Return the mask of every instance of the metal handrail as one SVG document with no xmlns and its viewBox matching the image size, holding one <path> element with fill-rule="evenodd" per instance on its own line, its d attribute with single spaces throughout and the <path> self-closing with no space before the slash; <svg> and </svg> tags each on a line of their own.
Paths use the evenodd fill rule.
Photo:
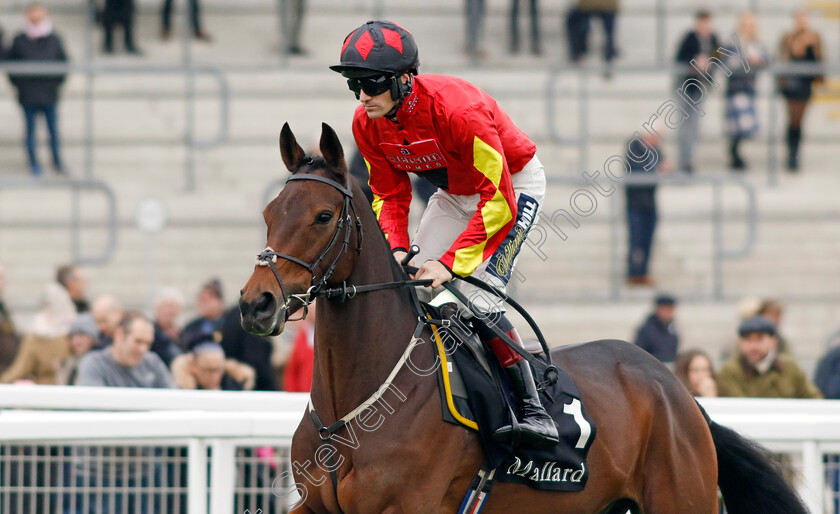
<svg viewBox="0 0 840 514">
<path fill-rule="evenodd" d="M 151 66 L 119 66 L 110 64 L 88 63 L 16 62 L 0 62 L 0 70 L 12 74 L 37 76 L 55 74 L 84 73 L 88 78 L 85 96 L 85 114 L 84 118 L 85 132 L 85 176 L 92 179 L 94 166 L 93 151 L 94 130 L 93 125 L 93 106 L 96 98 L 93 92 L 92 78 L 98 75 L 169 74 L 184 75 L 188 80 L 185 92 L 187 107 L 185 111 L 185 126 L 183 139 L 188 151 L 184 166 L 185 189 L 191 191 L 195 189 L 194 164 L 191 153 L 196 149 L 206 149 L 218 146 L 229 138 L 230 128 L 230 89 L 227 77 L 219 68 L 208 66 L 157 65 Z M 196 75 L 208 75 L 218 83 L 220 120 L 216 134 L 206 139 L 195 138 L 195 100 L 194 81 Z"/>
<path fill-rule="evenodd" d="M 682 173 L 659 174 L 645 173 L 628 176 L 620 182 L 620 186 L 635 185 L 667 185 L 684 186 L 711 185 L 713 189 L 712 218 L 712 278 L 713 282 L 712 297 L 717 300 L 724 299 L 722 265 L 722 260 L 743 258 L 751 254 L 756 242 L 758 230 L 757 196 L 755 186 L 743 178 L 724 173 L 709 175 L 694 175 Z M 723 241 L 723 217 L 722 188 L 729 185 L 736 186 L 743 190 L 747 201 L 746 210 L 747 233 L 744 242 L 735 248 L 725 248 Z M 621 283 L 623 275 L 622 260 L 619 255 L 618 235 L 620 216 L 616 201 L 611 201 L 610 205 L 611 211 L 609 218 L 610 230 L 609 244 L 610 282 L 610 300 L 617 301 L 621 299 Z M 550 175 L 546 178 L 548 183 L 568 185 L 590 185 L 580 176 Z M 620 195 L 610 195 L 613 200 Z"/>
<path fill-rule="evenodd" d="M 588 81 L 591 74 L 600 74 L 607 70 L 614 74 L 632 74 L 636 73 L 651 74 L 657 73 L 674 75 L 688 71 L 689 67 L 682 65 L 673 64 L 669 65 L 635 65 L 555 67 L 549 73 L 546 84 L 546 115 L 547 131 L 551 141 L 560 145 L 577 145 L 579 149 L 579 166 L 581 170 L 589 169 L 589 142 L 590 138 L 589 115 L 590 93 Z M 563 75 L 578 74 L 579 85 L 576 94 L 579 107 L 577 115 L 577 135 L 573 137 L 564 137 L 557 128 L 558 111 L 557 84 Z M 840 74 L 840 64 L 834 63 L 773 63 L 761 68 L 761 72 L 769 73 L 776 79 L 783 76 L 807 76 L 829 74 Z M 778 118 L 773 100 L 778 94 L 777 80 L 774 80 L 773 92 L 769 94 L 767 138 L 768 164 L 768 184 L 774 186 L 778 184 L 779 161 L 776 155 Z M 719 83 L 723 87 L 726 77 L 718 76 Z M 568 92 L 571 96 L 576 93 Z"/>
<path fill-rule="evenodd" d="M 198 148 L 211 148 L 219 145 L 227 139 L 229 134 L 230 106 L 230 86 L 226 75 L 219 68 L 208 66 L 196 66 L 185 68 L 178 65 L 129 66 L 108 64 L 91 64 L 0 61 L 0 72 L 19 75 L 30 75 L 35 76 L 55 74 L 85 73 L 119 75 L 148 74 L 187 74 L 206 75 L 211 77 L 217 82 L 219 90 L 220 112 L 220 122 L 218 130 L 212 137 L 205 139 L 194 139 L 193 143 Z"/>
<path fill-rule="evenodd" d="M 30 178 L 1 178 L 0 183 L 0 192 L 9 189 L 31 189 L 35 190 L 54 189 L 69 189 L 72 193 L 72 200 L 70 225 L 72 230 L 71 243 L 71 253 L 73 262 L 80 265 L 92 265 L 105 263 L 110 260 L 116 250 L 117 240 L 117 200 L 113 189 L 105 182 L 87 179 L 71 180 L 50 180 Z M 90 256 L 81 255 L 81 218 L 79 197 L 82 190 L 99 191 L 104 195 L 108 211 L 106 220 L 107 230 L 107 240 L 103 250 L 98 254 Z"/>
<path fill-rule="evenodd" d="M 696 175 L 683 173 L 657 174 L 647 173 L 639 175 L 630 175 L 621 185 L 675 185 L 690 186 L 702 184 L 711 184 L 715 187 L 716 195 L 720 195 L 720 188 L 726 185 L 736 185 L 743 190 L 747 200 L 746 213 L 748 231 L 744 243 L 735 249 L 726 249 L 721 246 L 720 253 L 721 258 L 743 258 L 749 255 L 757 238 L 757 203 L 755 186 L 742 177 L 723 172 L 719 174 L 705 175 Z"/>
<path fill-rule="evenodd" d="M 750 255 L 757 241 L 758 223 L 757 196 L 755 186 L 743 178 L 724 173 L 698 176 L 683 173 L 655 174 L 649 173 L 630 175 L 616 185 L 643 185 L 684 186 L 711 185 L 713 189 L 712 216 L 712 251 L 713 299 L 724 299 L 723 289 L 722 260 L 745 258 Z M 735 248 L 724 247 L 723 236 L 723 216 L 722 191 L 725 186 L 735 186 L 743 190 L 746 200 L 746 216 L 747 230 L 744 241 Z M 613 301 L 620 300 L 622 270 L 620 264 L 618 237 L 619 223 L 621 219 L 615 206 L 619 202 L 611 201 L 610 228 L 610 296 Z M 582 176 L 559 175 L 547 175 L 547 183 L 588 187 L 588 183 Z M 287 181 L 285 177 L 270 181 L 263 190 L 263 205 L 268 204 L 276 193 Z M 608 198 L 615 199 L 618 195 L 613 194 Z M 541 223 L 539 216 L 535 224 Z"/>
</svg>

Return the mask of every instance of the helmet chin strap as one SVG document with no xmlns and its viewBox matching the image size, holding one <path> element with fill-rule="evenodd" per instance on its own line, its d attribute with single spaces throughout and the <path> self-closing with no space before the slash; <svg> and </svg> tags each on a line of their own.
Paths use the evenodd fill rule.
<svg viewBox="0 0 840 514">
<path fill-rule="evenodd" d="M 408 81 L 404 83 L 400 82 L 398 90 L 400 95 L 397 99 L 392 97 L 396 102 L 394 107 L 384 116 L 393 122 L 396 122 L 396 114 L 400 108 L 405 98 L 411 94 L 413 85 L 413 77 L 409 72 L 409 77 Z"/>
</svg>

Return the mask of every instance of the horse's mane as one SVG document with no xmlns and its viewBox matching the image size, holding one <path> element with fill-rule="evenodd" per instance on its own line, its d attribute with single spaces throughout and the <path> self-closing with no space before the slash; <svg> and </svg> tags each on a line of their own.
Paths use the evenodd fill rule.
<svg viewBox="0 0 840 514">
<path fill-rule="evenodd" d="M 297 167 L 291 174 L 295 175 L 299 173 L 305 173 L 319 169 L 330 171 L 323 156 L 307 154 L 302 158 Z"/>
<path fill-rule="evenodd" d="M 300 161 L 297 168 L 290 173 L 293 175 L 311 173 L 319 170 L 323 170 L 330 174 L 331 178 L 342 184 L 344 183 L 344 175 L 337 171 L 330 168 L 327 164 L 323 156 L 307 154 Z M 349 170 L 345 164 L 344 174 L 348 174 L 349 174 Z"/>
</svg>

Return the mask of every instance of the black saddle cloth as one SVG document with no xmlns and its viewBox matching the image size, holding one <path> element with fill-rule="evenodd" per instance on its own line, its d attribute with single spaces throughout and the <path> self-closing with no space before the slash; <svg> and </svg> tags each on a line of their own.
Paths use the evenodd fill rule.
<svg viewBox="0 0 840 514">
<path fill-rule="evenodd" d="M 491 437 L 498 428 L 510 424 L 519 401 L 510 393 L 506 375 L 495 357 L 484 349 L 483 344 L 475 344 L 476 336 L 471 344 L 463 340 L 463 333 L 458 336 L 462 342 L 450 357 L 460 372 L 468 397 L 467 401 L 472 418 L 477 423 L 480 438 L 490 469 L 496 469 L 496 479 L 505 482 L 521 483 L 540 490 L 563 491 L 579 491 L 584 489 L 588 478 L 586 456 L 596 435 L 595 423 L 587 416 L 577 388 L 569 375 L 561 369 L 557 382 L 541 391 L 541 400 L 549 415 L 556 421 L 561 442 L 553 448 L 547 450 L 501 444 Z M 535 380 L 541 381 L 541 373 L 534 371 Z"/>
</svg>

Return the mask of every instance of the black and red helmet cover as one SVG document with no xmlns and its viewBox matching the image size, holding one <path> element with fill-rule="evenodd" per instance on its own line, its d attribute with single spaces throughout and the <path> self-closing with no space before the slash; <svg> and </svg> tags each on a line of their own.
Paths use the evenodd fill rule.
<svg viewBox="0 0 840 514">
<path fill-rule="evenodd" d="M 340 55 L 340 64 L 329 67 L 334 71 L 338 72 L 348 78 L 359 78 L 383 73 L 396 75 L 404 73 L 416 74 L 419 64 L 418 49 L 412 34 L 396 23 L 376 20 L 367 22 L 353 31 L 345 38 Z"/>
</svg>

